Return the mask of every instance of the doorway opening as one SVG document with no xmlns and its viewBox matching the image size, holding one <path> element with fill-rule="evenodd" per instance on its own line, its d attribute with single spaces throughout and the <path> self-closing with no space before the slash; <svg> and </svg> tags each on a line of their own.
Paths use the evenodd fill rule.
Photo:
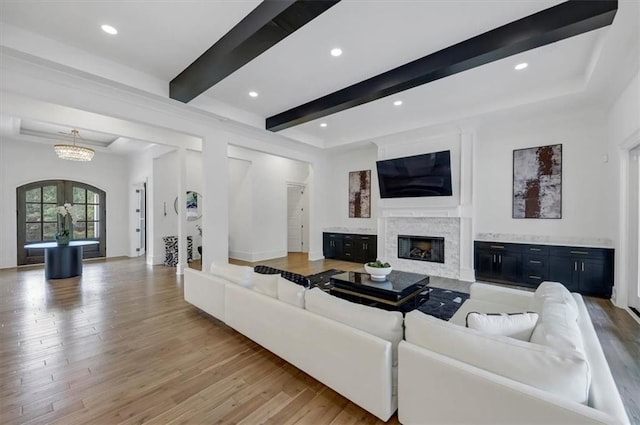
<svg viewBox="0 0 640 425">
<path fill-rule="evenodd" d="M 308 252 L 307 242 L 308 238 L 307 234 L 308 224 L 308 212 L 306 190 L 306 185 L 297 183 L 287 183 L 287 252 Z"/>
<path fill-rule="evenodd" d="M 630 263 L 628 279 L 629 284 L 628 293 L 628 307 L 640 318 L 640 146 L 637 146 L 630 151 L 629 172 L 629 220 L 630 226 L 629 239 L 629 265 Z"/>
</svg>

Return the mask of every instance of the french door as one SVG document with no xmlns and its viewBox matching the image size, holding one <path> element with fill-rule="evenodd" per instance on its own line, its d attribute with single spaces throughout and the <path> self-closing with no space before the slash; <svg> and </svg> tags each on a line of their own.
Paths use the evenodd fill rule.
<svg viewBox="0 0 640 425">
<path fill-rule="evenodd" d="M 33 243 L 54 241 L 58 224 L 56 207 L 65 203 L 71 203 L 74 207 L 77 219 L 73 226 L 72 240 L 92 240 L 99 241 L 98 245 L 90 245 L 83 248 L 83 258 L 106 257 L 106 196 L 105 192 L 95 187 L 80 182 L 64 180 L 48 180 L 30 183 L 16 188 L 18 210 L 17 215 L 17 265 L 35 264 L 44 262 L 44 249 L 25 249 L 24 245 Z"/>
</svg>

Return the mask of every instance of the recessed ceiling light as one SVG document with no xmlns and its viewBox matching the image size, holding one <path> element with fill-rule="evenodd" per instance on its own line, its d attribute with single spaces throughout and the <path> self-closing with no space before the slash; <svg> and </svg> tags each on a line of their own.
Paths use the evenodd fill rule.
<svg viewBox="0 0 640 425">
<path fill-rule="evenodd" d="M 397 100 L 393 102 L 394 107 L 395 106 L 399 106 L 403 104 L 404 103 L 400 100 Z"/>
<path fill-rule="evenodd" d="M 337 57 L 341 55 L 342 55 L 343 52 L 342 49 L 339 48 L 335 48 L 330 51 L 332 52 L 330 52 L 332 56 Z"/>
<path fill-rule="evenodd" d="M 250 97 L 254 97 L 252 98 L 258 97 L 258 93 L 254 91 L 251 91 L 248 93 Z"/>
<path fill-rule="evenodd" d="M 522 63 L 518 64 L 514 67 L 516 71 L 517 70 L 522 70 L 528 67 L 528 63 Z"/>
<path fill-rule="evenodd" d="M 104 32 L 109 34 L 111 35 L 115 35 L 119 32 L 112 26 L 108 25 L 104 24 L 106 25 L 102 25 L 101 28 Z"/>
<path fill-rule="evenodd" d="M 327 127 L 327 123 L 322 123 L 321 122 L 320 127 Z"/>
</svg>

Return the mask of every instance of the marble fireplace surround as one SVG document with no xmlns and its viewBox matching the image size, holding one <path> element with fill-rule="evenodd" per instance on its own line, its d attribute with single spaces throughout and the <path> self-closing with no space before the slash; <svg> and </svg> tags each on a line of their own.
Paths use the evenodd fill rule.
<svg viewBox="0 0 640 425">
<path fill-rule="evenodd" d="M 381 211 L 380 226 L 378 241 L 382 257 L 396 268 L 400 270 L 456 279 L 460 279 L 461 259 L 461 221 L 460 206 L 451 208 L 403 209 L 385 209 Z M 406 235 L 432 237 L 443 237 L 445 241 L 445 263 L 437 263 L 398 258 L 398 235 Z"/>
</svg>

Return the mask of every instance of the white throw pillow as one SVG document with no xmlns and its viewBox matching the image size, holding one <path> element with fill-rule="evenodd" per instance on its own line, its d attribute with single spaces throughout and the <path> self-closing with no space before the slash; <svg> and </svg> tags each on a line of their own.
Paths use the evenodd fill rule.
<svg viewBox="0 0 640 425">
<path fill-rule="evenodd" d="M 279 278 L 277 284 L 277 297 L 282 301 L 300 308 L 305 308 L 305 287 L 304 287 L 286 279 L 279 275 L 278 274 Z"/>
<path fill-rule="evenodd" d="M 466 323 L 466 327 L 477 330 L 481 332 L 493 335 L 501 335 L 525 341 L 529 341 L 535 326 L 538 320 L 538 314 L 530 312 L 516 313 L 485 313 L 471 312 L 467 314 Z"/>
<path fill-rule="evenodd" d="M 326 293 L 317 287 L 305 292 L 305 309 L 320 315 L 353 327 L 381 338 L 392 343 L 392 356 L 393 366 L 397 366 L 397 346 L 403 338 L 403 317 L 401 312 L 384 310 L 347 301 Z"/>
<path fill-rule="evenodd" d="M 240 266 L 232 264 L 218 264 L 212 263 L 210 269 L 210 273 L 214 275 L 240 285 L 244 287 L 251 288 L 252 284 L 251 278 L 253 273 L 253 268 L 246 266 Z"/>
<path fill-rule="evenodd" d="M 533 311 L 541 313 L 545 302 L 551 300 L 560 303 L 567 304 L 571 307 L 574 319 L 572 320 L 577 321 L 578 315 L 578 308 L 575 300 L 573 296 L 565 286 L 558 282 L 553 282 L 545 281 L 539 285 L 535 292 L 530 306 Z"/>
<path fill-rule="evenodd" d="M 281 275 L 277 274 L 264 274 L 253 272 L 252 278 L 253 284 L 253 288 L 255 291 L 274 298 L 278 298 L 278 281 Z"/>
</svg>

